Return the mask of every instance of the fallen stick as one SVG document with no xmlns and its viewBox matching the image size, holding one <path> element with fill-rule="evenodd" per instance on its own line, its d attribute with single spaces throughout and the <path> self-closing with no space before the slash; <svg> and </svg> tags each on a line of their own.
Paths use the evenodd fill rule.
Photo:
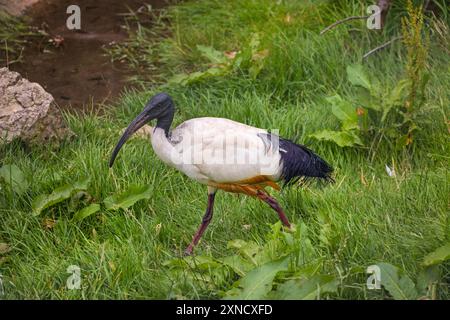
<svg viewBox="0 0 450 320">
<path fill-rule="evenodd" d="M 368 16 L 352 16 L 335 22 L 324 29 L 320 32 L 320 36 L 321 35 L 337 26 L 338 25 L 348 21 L 353 20 L 366 19 L 370 17 Z"/>
<path fill-rule="evenodd" d="M 379 46 L 371 50 L 365 54 L 364 53 L 363 60 L 365 59 L 370 55 L 376 52 L 385 48 L 395 41 L 403 38 L 402 36 L 398 36 Z"/>
</svg>

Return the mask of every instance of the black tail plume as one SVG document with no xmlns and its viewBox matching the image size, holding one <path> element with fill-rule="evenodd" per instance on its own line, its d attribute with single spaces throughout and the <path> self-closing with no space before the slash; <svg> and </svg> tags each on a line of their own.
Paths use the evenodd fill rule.
<svg viewBox="0 0 450 320">
<path fill-rule="evenodd" d="M 296 181 L 301 177 L 305 177 L 320 178 L 330 182 L 335 182 L 331 175 L 333 171 L 333 169 L 328 163 L 306 147 L 295 143 L 286 139 L 279 138 L 279 151 L 281 156 L 282 166 L 282 177 L 286 184 L 292 183 Z"/>
</svg>

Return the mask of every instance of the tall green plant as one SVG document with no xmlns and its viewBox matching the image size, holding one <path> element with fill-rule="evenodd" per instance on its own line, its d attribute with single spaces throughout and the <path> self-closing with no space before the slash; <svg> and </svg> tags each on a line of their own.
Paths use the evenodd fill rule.
<svg viewBox="0 0 450 320">
<path fill-rule="evenodd" d="M 360 64 L 347 66 L 347 77 L 349 81 L 356 89 L 357 94 L 351 99 L 346 99 L 337 94 L 326 99 L 330 105 L 332 113 L 341 123 L 340 130 L 330 130 L 326 129 L 311 135 L 311 137 L 321 140 L 331 141 L 342 147 L 348 147 L 365 145 L 370 144 L 379 139 L 384 138 L 399 140 L 402 136 L 401 127 L 403 122 L 401 109 L 405 102 L 407 95 L 409 83 L 407 79 L 402 79 L 390 90 L 386 90 L 379 80 L 369 76 L 368 71 Z"/>
<path fill-rule="evenodd" d="M 404 125 L 406 133 L 401 142 L 407 145 L 411 144 L 413 140 L 413 133 L 418 127 L 414 121 L 425 102 L 425 91 L 426 85 L 429 79 L 429 75 L 426 69 L 426 62 L 428 54 L 429 40 L 424 31 L 424 18 L 422 6 L 414 7 L 411 0 L 407 1 L 407 10 L 408 16 L 402 19 L 402 30 L 403 42 L 407 51 L 406 76 L 409 82 L 409 91 L 408 96 L 405 102 L 404 111 Z"/>
<path fill-rule="evenodd" d="M 361 64 L 349 65 L 346 70 L 349 82 L 357 88 L 357 95 L 347 100 L 337 95 L 327 99 L 331 106 L 332 112 L 341 123 L 340 130 L 323 130 L 310 135 L 316 139 L 331 141 L 342 147 L 348 147 L 364 145 L 374 146 L 380 143 L 383 139 L 399 147 L 409 146 L 413 141 L 413 133 L 418 130 L 423 122 L 423 116 L 427 110 L 426 106 L 426 88 L 429 78 L 426 63 L 428 52 L 429 42 L 424 30 L 424 17 L 422 7 L 414 7 L 410 0 L 407 3 L 407 17 L 402 18 L 402 37 L 406 50 L 405 75 L 393 86 L 383 83 L 382 79 L 377 79 L 370 76 L 368 71 Z"/>
<path fill-rule="evenodd" d="M 222 52 L 215 49 L 214 48 L 201 45 L 197 45 L 197 49 L 205 59 L 207 59 L 210 63 L 210 67 L 204 71 L 197 71 L 189 74 L 183 73 L 174 75 L 168 82 L 172 84 L 177 84 L 186 85 L 197 82 L 220 76 L 225 76 L 235 71 L 240 70 L 246 72 L 254 81 L 263 68 L 266 60 L 269 53 L 268 49 L 262 48 L 259 33 L 254 33 L 250 39 L 249 43 L 243 47 L 242 51 Z"/>
</svg>

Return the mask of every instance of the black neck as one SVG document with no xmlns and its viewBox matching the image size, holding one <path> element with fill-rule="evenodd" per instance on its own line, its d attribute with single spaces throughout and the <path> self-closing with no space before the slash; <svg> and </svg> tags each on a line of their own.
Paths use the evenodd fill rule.
<svg viewBox="0 0 450 320">
<path fill-rule="evenodd" d="M 172 103 L 170 103 L 170 105 L 165 113 L 157 118 L 157 122 L 156 127 L 158 128 L 162 128 L 164 131 L 167 138 L 169 135 L 171 125 L 173 121 L 175 110 L 175 109 Z"/>
</svg>

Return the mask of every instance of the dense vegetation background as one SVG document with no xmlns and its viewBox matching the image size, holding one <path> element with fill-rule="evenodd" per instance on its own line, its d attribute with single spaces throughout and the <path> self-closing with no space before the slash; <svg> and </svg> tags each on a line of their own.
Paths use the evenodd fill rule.
<svg viewBox="0 0 450 320">
<path fill-rule="evenodd" d="M 429 10 L 420 9 L 421 1 L 394 1 L 383 30 L 368 30 L 365 19 L 346 22 L 321 35 L 323 28 L 344 17 L 365 15 L 370 1 L 341 1 L 203 0 L 182 2 L 161 11 L 147 10 L 131 15 L 127 23 L 139 25 L 127 43 L 108 48 L 113 59 L 126 61 L 136 71 L 133 80 L 140 89 L 129 91 L 105 113 L 89 112 L 83 116 L 66 113 L 66 118 L 76 137 L 53 149 L 46 145 L 25 147 L 19 142 L 0 146 L 0 268 L 6 298 L 240 298 L 437 299 L 449 298 L 450 221 L 449 216 L 449 95 L 450 81 L 449 12 L 444 1 L 435 0 Z M 308 183 L 275 194 L 296 226 L 295 232 L 284 232 L 271 209 L 255 199 L 218 192 L 215 215 L 193 258 L 179 259 L 199 223 L 206 204 L 206 189 L 158 161 L 147 140 L 136 139 L 126 145 L 111 171 L 107 161 L 122 129 L 143 107 L 150 95 L 163 90 L 173 96 L 177 106 L 176 125 L 187 119 L 204 116 L 224 117 L 262 128 L 280 129 L 280 135 L 311 147 L 335 167 L 335 184 L 326 186 Z M 382 271 L 382 290 L 368 290 L 366 268 L 376 263 Z M 81 267 L 81 290 L 67 289 L 68 266 Z M 368 51 L 396 37 L 389 46 L 362 59 Z"/>
</svg>

